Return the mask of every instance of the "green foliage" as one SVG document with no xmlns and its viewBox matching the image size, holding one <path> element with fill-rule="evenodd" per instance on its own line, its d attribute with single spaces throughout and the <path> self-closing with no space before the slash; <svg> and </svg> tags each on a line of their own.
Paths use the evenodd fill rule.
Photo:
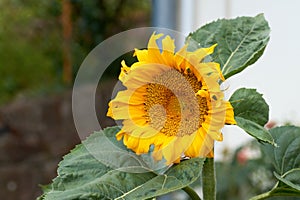
<svg viewBox="0 0 300 200">
<path fill-rule="evenodd" d="M 96 132 L 85 140 L 82 144 L 78 145 L 71 153 L 65 156 L 63 161 L 60 162 L 58 170 L 58 176 L 54 179 L 52 184 L 46 187 L 43 194 L 39 199 L 51 200 L 62 199 L 60 200 L 83 199 L 126 199 L 130 200 L 137 199 L 139 200 L 146 199 L 161 195 L 186 187 L 197 179 L 200 175 L 204 159 L 197 158 L 184 161 L 177 165 L 173 165 L 163 173 L 158 174 L 147 165 L 147 158 L 141 156 L 137 156 L 125 147 L 122 142 L 116 140 L 115 135 L 120 129 L 117 127 L 112 127 L 99 132 Z"/>
<path fill-rule="evenodd" d="M 77 0 L 71 0 L 73 8 L 73 17 L 74 39 L 77 45 L 73 47 L 76 48 L 78 52 L 83 52 L 88 53 L 96 46 L 101 42 L 110 36 L 137 26 L 137 24 L 145 25 L 149 23 L 150 19 L 149 17 L 150 13 L 150 0 L 142 1 L 120 0 L 99 0 L 95 1 Z"/>
<path fill-rule="evenodd" d="M 0 83 L 0 104 L 7 101 L 17 93 L 23 92 L 31 89 L 36 90 L 42 90 L 48 87 L 52 87 L 58 85 L 59 79 L 57 75 L 59 60 L 61 56 L 60 47 L 59 26 L 55 26 L 60 22 L 55 17 L 48 14 L 49 1 L 41 1 L 37 2 L 32 0 L 24 1 L 17 0 L 13 1 L 3 0 L 0 3 L 1 14 L 0 15 L 0 72 L 1 76 Z"/>
<path fill-rule="evenodd" d="M 263 126 L 268 122 L 269 116 L 269 107 L 263 98 L 263 95 L 259 93 L 254 89 L 241 88 L 237 90 L 236 90 L 232 96 L 230 97 L 230 101 L 232 105 L 234 108 L 234 114 L 239 117 L 250 120 L 262 126 Z"/>
<path fill-rule="evenodd" d="M 62 10 L 62 0 L 42 0 L 38 1 L 34 0 L 0 0 L 0 7 L 1 10 L 0 19 L 0 105 L 7 102 L 20 93 L 31 94 L 49 93 L 49 91 L 64 88 L 62 83 L 63 59 L 62 50 L 63 36 L 61 20 Z M 99 0 L 95 1 L 75 0 L 71 0 L 72 8 L 72 34 L 70 51 L 74 77 L 86 55 L 97 45 L 106 38 L 117 33 L 139 25 L 147 25 L 149 21 L 150 5 L 150 0 L 143 1 L 115 0 Z M 118 65 L 113 66 L 119 69 Z"/>
<path fill-rule="evenodd" d="M 238 126 L 244 130 L 249 134 L 260 141 L 267 142 L 274 145 L 274 140 L 268 131 L 263 126 L 267 123 L 269 116 L 269 107 L 263 98 L 262 95 L 258 93 L 255 89 L 251 89 L 241 88 L 234 92 L 234 93 L 229 100 L 234 108 L 235 119 Z"/>
<path fill-rule="evenodd" d="M 232 155 L 230 154 L 224 155 L 225 159 L 222 161 L 216 162 L 217 186 L 217 199 L 224 200 L 233 200 L 248 199 L 253 196 L 257 194 L 265 192 L 267 190 L 271 189 L 275 182 L 272 172 L 273 168 L 271 164 L 267 162 L 264 156 L 262 156 L 260 148 L 261 144 L 255 140 L 252 140 L 235 150 L 235 151 Z"/>
<path fill-rule="evenodd" d="M 271 128 L 270 132 L 278 145 L 277 148 L 269 144 L 260 143 L 253 141 L 237 149 L 231 159 L 226 159 L 226 161 L 216 163 L 217 169 L 217 184 L 218 188 L 217 199 L 227 200 L 228 199 L 232 200 L 247 199 L 259 193 L 263 193 L 250 199 L 252 200 L 267 199 L 294 200 L 299 199 L 300 195 L 299 191 L 300 179 L 299 167 L 300 163 L 299 158 L 299 149 L 300 127 L 286 126 L 272 129 Z M 253 158 L 247 156 L 247 152 L 251 151 L 254 156 Z M 281 139 L 277 139 L 280 134 Z"/>
<path fill-rule="evenodd" d="M 277 173 L 281 175 L 283 175 L 289 171 L 295 168 L 300 168 L 300 129 L 299 127 L 291 126 L 285 126 L 276 128 L 270 130 L 270 132 L 274 138 L 276 143 L 278 144 L 278 147 L 273 147 L 269 145 L 265 145 L 263 146 L 263 150 L 268 157 L 272 162 L 274 166 Z"/>
<path fill-rule="evenodd" d="M 275 170 L 274 175 L 278 181 L 272 190 L 270 191 L 252 198 L 253 200 L 266 198 L 274 196 L 300 196 L 300 127 L 290 126 L 282 126 L 284 127 L 273 128 L 270 132 L 278 146 L 279 147 L 275 147 L 270 145 L 265 145 L 261 147 L 265 155 L 266 159 L 270 161 L 273 165 Z"/>
<path fill-rule="evenodd" d="M 142 1 L 120 0 L 99 0 L 95 1 L 77 0 L 71 0 L 73 11 L 73 34 L 72 55 L 72 59 L 74 67 L 74 71 L 78 70 L 83 60 L 89 52 L 104 40 L 113 35 L 137 26 L 144 26 L 150 24 L 150 0 Z M 120 70 L 119 64 L 111 65 L 110 69 L 114 72 Z M 106 73 L 104 76 L 110 78 L 114 75 Z"/>
<path fill-rule="evenodd" d="M 222 19 L 208 24 L 200 28 L 196 31 L 190 34 L 187 39 L 191 49 L 210 46 L 214 44 L 218 44 L 212 56 L 213 61 L 220 63 L 223 74 L 225 78 L 229 78 L 231 76 L 240 72 L 250 65 L 257 61 L 259 57 L 263 54 L 265 48 L 269 40 L 270 29 L 267 22 L 262 14 L 255 17 L 239 17 L 235 19 Z"/>
</svg>

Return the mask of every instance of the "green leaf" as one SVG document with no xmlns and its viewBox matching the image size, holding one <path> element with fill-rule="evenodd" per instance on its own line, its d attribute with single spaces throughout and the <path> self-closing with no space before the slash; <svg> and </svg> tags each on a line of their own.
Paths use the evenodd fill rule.
<svg viewBox="0 0 300 200">
<path fill-rule="evenodd" d="M 289 171 L 282 176 L 281 176 L 275 172 L 274 173 L 275 176 L 278 180 L 292 188 L 299 191 L 300 193 L 300 168 L 296 168 L 298 169 L 293 169 Z"/>
<path fill-rule="evenodd" d="M 278 147 L 274 147 L 269 145 L 264 145 L 261 147 L 264 153 L 269 160 L 273 163 L 276 173 L 282 176 L 289 171 L 295 168 L 300 168 L 300 127 L 290 126 L 284 126 L 271 129 L 270 132 L 274 139 Z"/>
<path fill-rule="evenodd" d="M 236 90 L 229 100 L 234 109 L 234 114 L 236 117 L 240 117 L 254 122 L 258 124 L 259 125 L 263 126 L 268 122 L 269 118 L 269 107 L 265 100 L 263 99 L 263 95 L 259 93 L 254 89 L 241 88 L 237 90 Z"/>
<path fill-rule="evenodd" d="M 188 36 L 187 41 L 189 44 L 189 48 L 193 50 L 202 47 L 208 47 L 215 44 L 218 44 L 212 56 L 213 61 L 220 63 L 224 77 L 227 78 L 242 71 L 248 66 L 256 62 L 263 53 L 266 46 L 269 40 L 270 29 L 266 20 L 265 19 L 263 14 L 260 14 L 254 17 L 240 17 L 233 19 L 221 19 L 208 24 L 200 28 Z"/>
<path fill-rule="evenodd" d="M 278 187 L 277 188 L 278 184 L 276 184 L 276 187 L 272 189 L 272 190 L 262 194 L 256 196 L 249 199 L 250 200 L 260 200 L 267 199 L 271 197 L 282 197 L 279 199 L 284 199 L 286 198 L 281 198 L 285 196 L 292 197 L 299 197 L 300 195 L 300 191 L 294 189 L 286 186 L 282 186 Z M 287 198 L 292 200 L 295 198 Z"/>
<path fill-rule="evenodd" d="M 117 127 L 112 127 L 99 132 L 96 132 L 89 137 L 81 144 L 74 149 L 60 162 L 58 170 L 58 175 L 53 181 L 53 183 L 46 187 L 44 194 L 38 199 L 50 200 L 97 199 L 140 199 L 146 199 L 171 192 L 187 186 L 197 179 L 200 176 L 204 159 L 196 158 L 185 161 L 171 167 L 163 174 L 159 174 L 151 168 L 156 165 L 149 166 L 149 158 L 145 159 L 146 155 L 138 156 L 126 148 L 121 141 L 115 140 L 115 135 L 120 129 Z"/>
<path fill-rule="evenodd" d="M 116 199 L 129 199 L 127 200 L 135 199 L 139 200 L 140 199 L 146 199 L 158 196 L 169 193 L 173 191 L 178 190 L 187 186 L 194 182 L 200 175 L 203 165 L 204 159 L 198 158 L 194 158 L 189 160 L 184 161 L 179 164 L 172 167 L 164 174 L 158 175 L 150 180 L 128 192 L 122 196 Z"/>
<path fill-rule="evenodd" d="M 268 130 L 265 129 L 265 128 L 254 122 L 240 117 L 235 117 L 235 119 L 237 123 L 237 125 L 250 135 L 260 141 L 272 144 L 273 145 L 275 145 L 274 141 Z"/>
<path fill-rule="evenodd" d="M 270 191 L 269 197 L 276 197 L 274 196 L 281 197 L 285 196 L 290 197 L 299 197 L 300 195 L 300 191 L 298 190 L 296 190 L 287 186 L 283 186 L 283 185 L 279 187 L 277 187 L 274 189 Z M 292 198 L 291 200 L 293 200 Z"/>
<path fill-rule="evenodd" d="M 290 126 L 284 126 L 271 129 L 270 132 L 278 146 L 276 147 L 269 145 L 262 145 L 261 148 L 266 158 L 267 159 L 272 162 L 275 170 L 274 175 L 278 180 L 278 181 L 274 188 L 270 191 L 252 198 L 253 200 L 260 199 L 267 197 L 276 196 L 300 196 L 300 127 Z"/>
<path fill-rule="evenodd" d="M 236 120 L 238 126 L 248 133 L 250 135 L 260 141 L 266 142 L 275 145 L 273 138 L 269 132 L 263 126 L 268 122 L 269 114 L 269 107 L 263 98 L 261 94 L 254 89 L 239 88 L 241 89 L 236 90 L 229 100 L 234 109 L 235 120 Z"/>
</svg>

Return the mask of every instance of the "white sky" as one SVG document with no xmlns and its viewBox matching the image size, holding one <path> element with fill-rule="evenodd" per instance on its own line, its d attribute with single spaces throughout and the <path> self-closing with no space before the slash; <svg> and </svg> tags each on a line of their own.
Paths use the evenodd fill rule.
<svg viewBox="0 0 300 200">
<path fill-rule="evenodd" d="M 270 107 L 270 120 L 276 121 L 279 125 L 288 122 L 292 122 L 293 124 L 300 125 L 300 97 L 299 86 L 300 64 L 297 60 L 300 56 L 300 25 L 299 21 L 300 17 L 300 0 L 204 0 L 183 0 L 181 4 L 181 22 L 179 25 L 181 32 L 188 33 L 205 24 L 219 18 L 229 17 L 232 18 L 239 16 L 254 16 L 260 13 L 264 13 L 271 29 L 271 39 L 262 57 L 254 64 L 239 74 L 232 77 L 225 84 L 230 86 L 227 92 L 228 97 L 237 89 L 241 87 L 256 88 L 259 92 L 263 94 Z M 216 145 L 216 154 L 225 147 L 236 147 L 252 138 L 241 132 L 236 128 L 229 127 L 224 129 L 224 142 Z M 189 10 L 194 7 L 194 13 Z M 188 8 L 189 12 L 186 12 Z"/>
</svg>

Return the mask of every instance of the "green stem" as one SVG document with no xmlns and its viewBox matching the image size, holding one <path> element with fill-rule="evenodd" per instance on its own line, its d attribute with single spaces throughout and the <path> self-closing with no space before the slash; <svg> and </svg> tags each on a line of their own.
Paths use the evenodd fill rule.
<svg viewBox="0 0 300 200">
<path fill-rule="evenodd" d="M 269 190 L 268 192 L 261 194 L 251 198 L 251 199 L 248 200 L 261 200 L 271 197 L 270 192 Z"/>
<path fill-rule="evenodd" d="M 182 188 L 189 196 L 192 200 L 201 200 L 201 199 L 198 195 L 191 187 L 187 186 L 188 187 Z"/>
<path fill-rule="evenodd" d="M 203 166 L 202 175 L 203 196 L 203 199 L 206 200 L 216 200 L 216 181 L 214 165 L 214 158 L 206 158 L 206 159 Z"/>
</svg>

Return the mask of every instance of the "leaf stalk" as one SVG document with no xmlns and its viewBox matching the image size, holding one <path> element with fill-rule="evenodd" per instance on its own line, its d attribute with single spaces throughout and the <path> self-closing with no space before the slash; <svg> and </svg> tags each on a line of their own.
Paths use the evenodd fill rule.
<svg viewBox="0 0 300 200">
<path fill-rule="evenodd" d="M 189 196 L 192 200 L 201 200 L 201 199 L 198 195 L 191 187 L 187 186 L 187 187 L 182 188 Z"/>
</svg>

